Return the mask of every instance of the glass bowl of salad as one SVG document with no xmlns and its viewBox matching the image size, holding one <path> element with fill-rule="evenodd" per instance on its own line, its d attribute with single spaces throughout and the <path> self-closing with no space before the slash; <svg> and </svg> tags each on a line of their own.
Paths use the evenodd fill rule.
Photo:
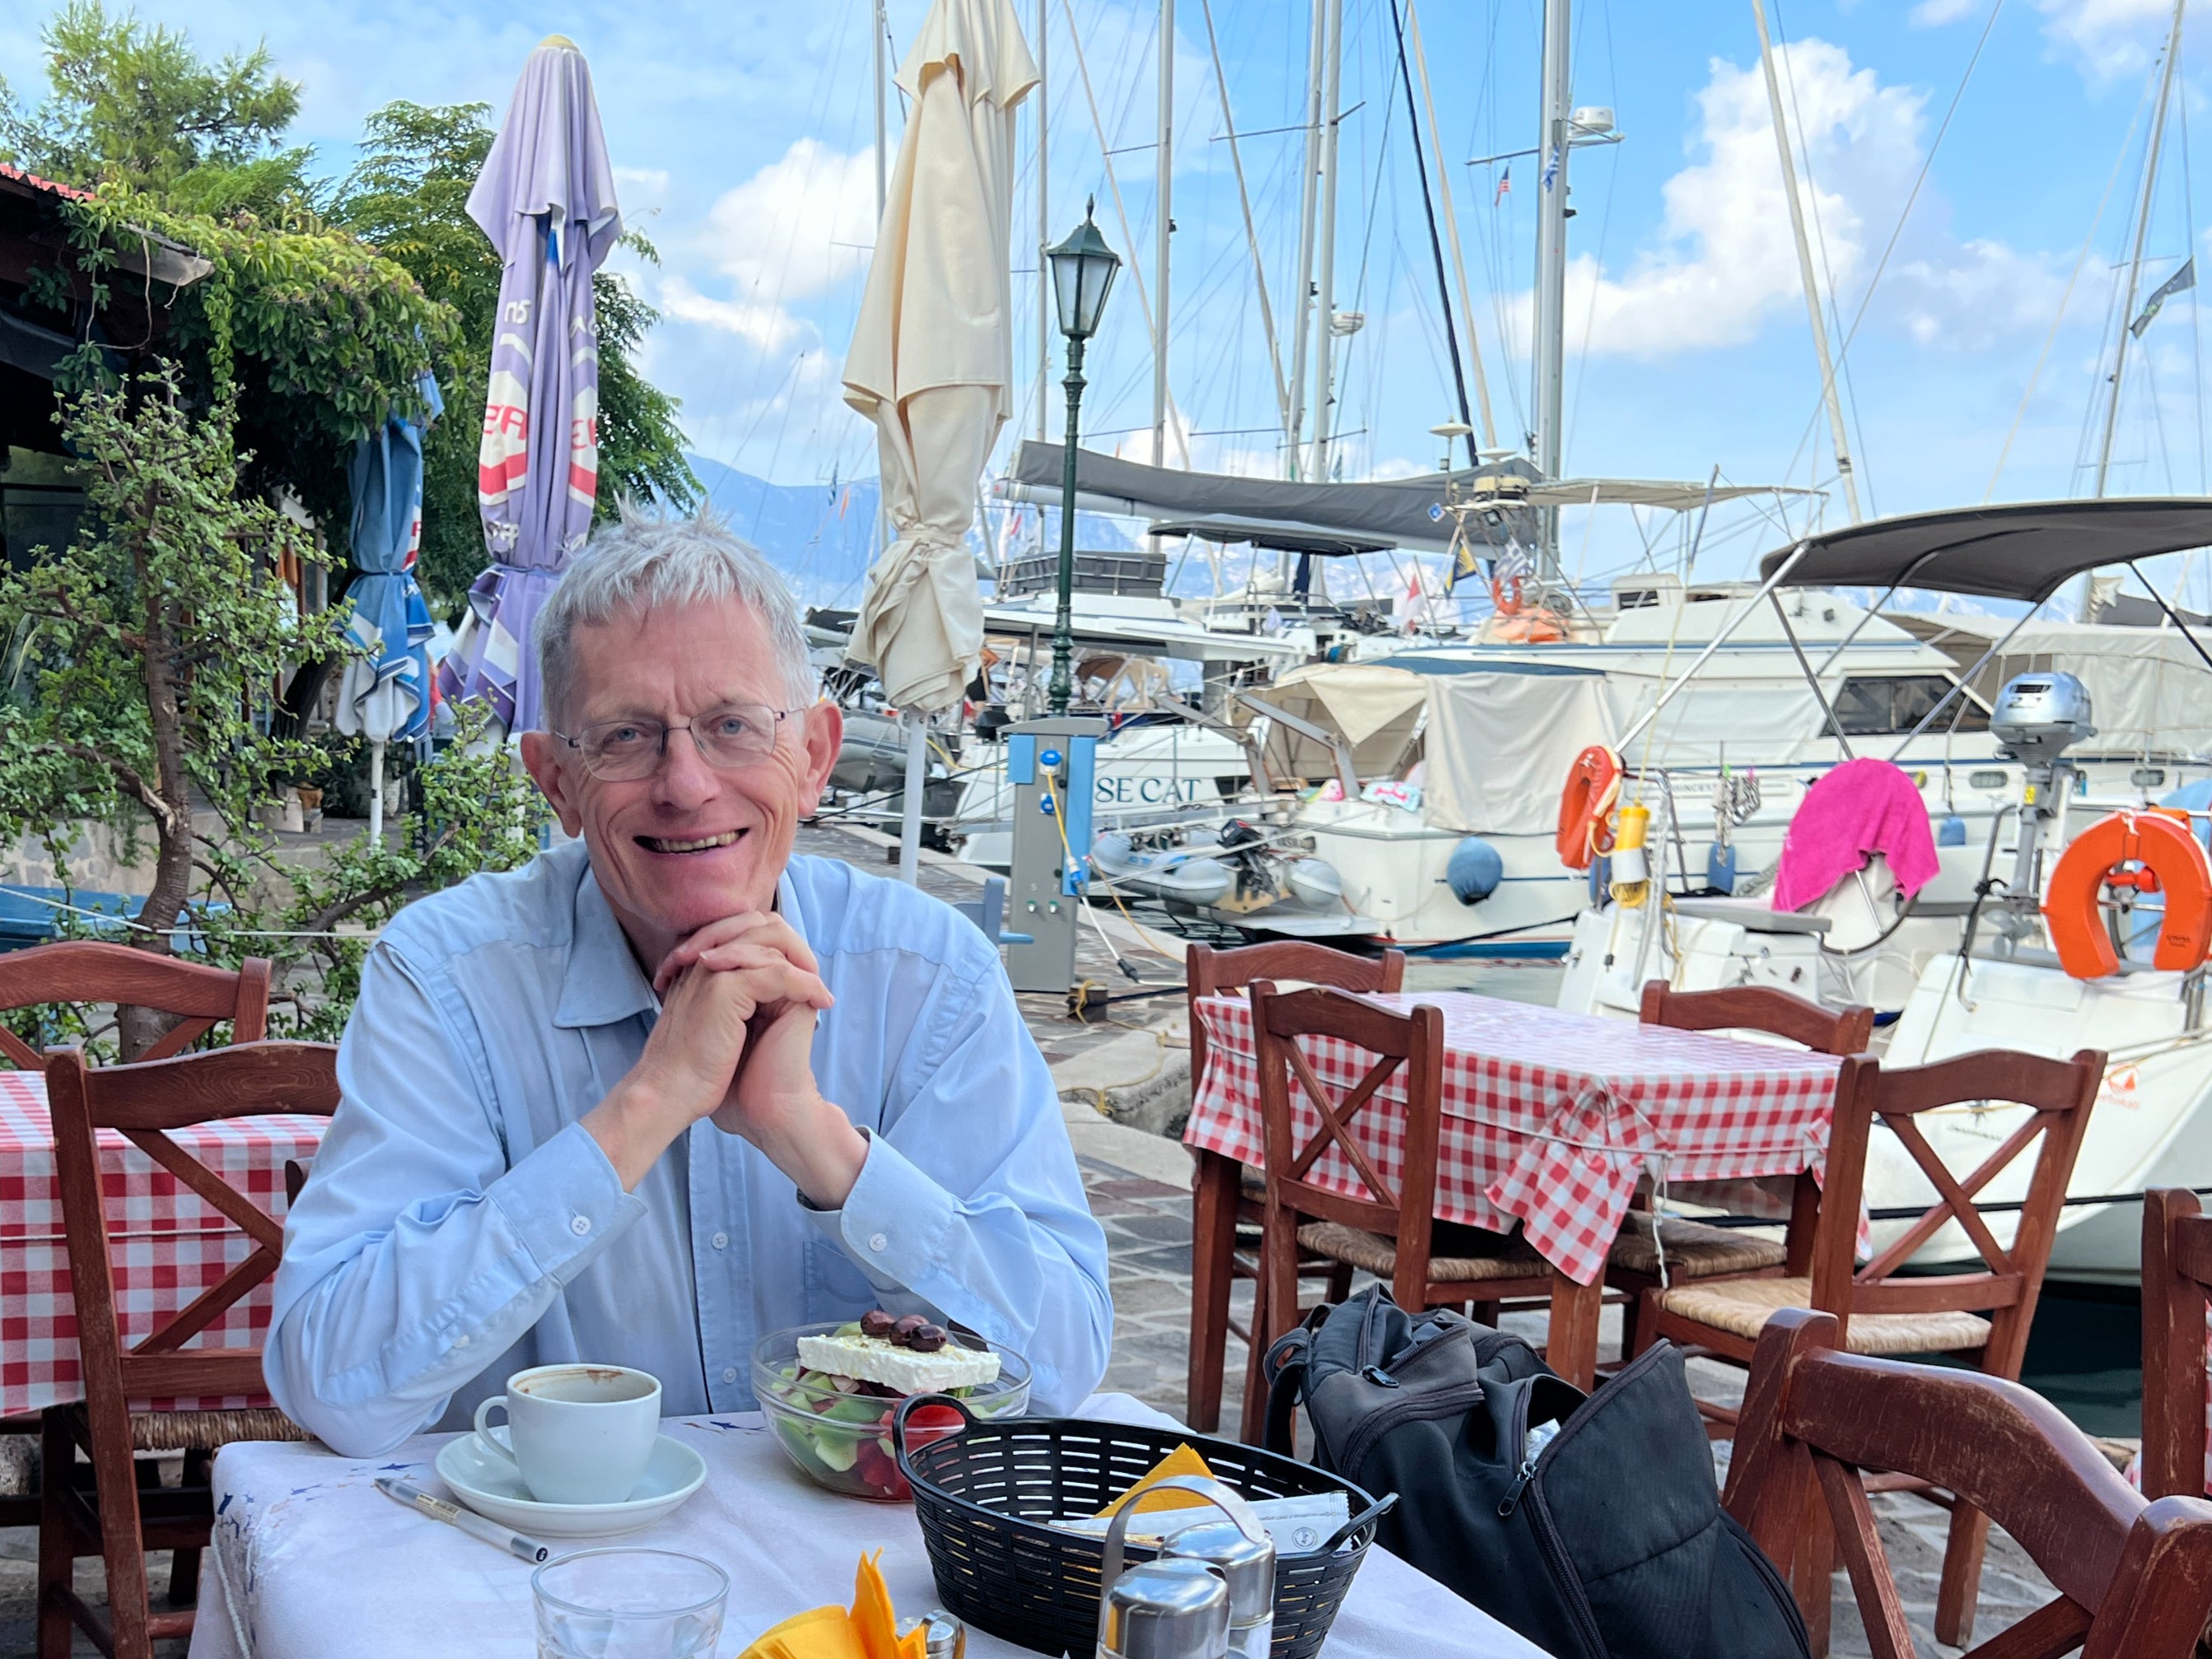
<svg viewBox="0 0 2212 1659">
<path fill-rule="evenodd" d="M 779 1331 L 760 1339 L 754 1350 L 752 1379 L 755 1395 L 791 1462 L 818 1484 L 836 1492 L 883 1501 L 909 1501 L 912 1491 L 894 1461 L 890 1432 L 892 1414 L 904 1395 L 884 1385 L 805 1369 L 798 1361 L 799 1338 L 822 1335 L 860 1336 L 860 1322 L 823 1322 Z M 945 1389 L 978 1417 L 1019 1416 L 1027 1409 L 1030 1370 L 1020 1355 L 963 1332 L 951 1332 L 947 1344 L 1000 1356 L 1000 1374 L 988 1382 Z M 908 1445 L 925 1443 L 961 1427 L 958 1413 L 949 1407 L 919 1407 L 908 1419 Z"/>
</svg>

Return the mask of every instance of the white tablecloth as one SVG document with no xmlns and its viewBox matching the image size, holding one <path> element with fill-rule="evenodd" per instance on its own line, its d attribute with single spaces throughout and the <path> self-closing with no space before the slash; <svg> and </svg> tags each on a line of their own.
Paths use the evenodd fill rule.
<svg viewBox="0 0 2212 1659">
<path fill-rule="evenodd" d="M 222 1449 L 215 1465 L 216 1538 L 205 1557 L 191 1659 L 527 1659 L 535 1653 L 528 1565 L 396 1504 L 373 1487 L 376 1475 L 394 1472 L 442 1493 L 430 1463 L 447 1436 L 420 1436 L 384 1460 L 345 1460 L 314 1446 L 254 1442 Z M 701 1450 L 709 1468 L 708 1484 L 667 1521 L 617 1541 L 686 1551 L 718 1562 L 732 1579 L 720 1659 L 738 1654 L 768 1627 L 806 1607 L 849 1603 L 858 1556 L 880 1547 L 884 1576 L 901 1617 L 925 1612 L 939 1601 L 912 1507 L 859 1502 L 818 1489 L 792 1467 L 757 1413 L 669 1420 L 665 1430 Z M 1541 1658 L 1540 1651 L 1397 1558 L 1370 1549 L 1324 1650 L 1329 1659 Z M 1097 1395 L 1084 1415 L 1172 1427 L 1170 1421 L 1127 1395 Z M 968 1651 L 975 1659 L 1024 1659 L 1026 1650 L 971 1631 Z"/>
</svg>

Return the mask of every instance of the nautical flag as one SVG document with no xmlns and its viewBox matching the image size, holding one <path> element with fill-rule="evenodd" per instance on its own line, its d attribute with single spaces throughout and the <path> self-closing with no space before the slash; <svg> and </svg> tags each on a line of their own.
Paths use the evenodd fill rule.
<svg viewBox="0 0 2212 1659">
<path fill-rule="evenodd" d="M 1540 187 L 1546 193 L 1549 193 L 1557 179 L 1562 154 L 1559 148 L 1556 143 L 1546 154 L 1545 162 L 1540 176 Z"/>
<path fill-rule="evenodd" d="M 1447 579 L 1447 592 L 1454 591 L 1458 581 L 1463 578 L 1480 577 L 1481 573 L 1474 546 L 1462 533 L 1455 538 L 1452 546 L 1452 564 Z"/>
<path fill-rule="evenodd" d="M 1510 167 L 1509 162 L 1502 174 L 1493 198 L 1493 208 L 1499 204 L 1505 194 L 1510 193 Z"/>
<path fill-rule="evenodd" d="M 2192 289 L 2196 283 L 2193 256 L 2151 295 L 2140 314 L 2130 325 L 2130 335 L 2139 338 L 2160 312 L 2166 300 L 2176 294 Z"/>
</svg>

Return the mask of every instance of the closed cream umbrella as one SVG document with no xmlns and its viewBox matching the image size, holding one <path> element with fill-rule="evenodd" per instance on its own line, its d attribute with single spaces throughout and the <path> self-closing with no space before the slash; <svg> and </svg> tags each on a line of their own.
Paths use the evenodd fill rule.
<svg viewBox="0 0 2212 1659">
<path fill-rule="evenodd" d="M 901 871 L 912 881 L 919 836 L 926 716 L 957 707 L 981 663 L 982 617 L 973 561 L 963 544 L 975 513 L 977 482 L 1009 411 L 1012 376 L 1011 223 L 1014 163 L 1014 107 L 1040 78 L 1007 0 L 937 0 L 896 77 L 911 110 L 885 204 L 843 381 L 847 403 L 876 424 L 884 506 L 895 537 L 872 571 L 848 655 L 875 668 L 888 699 L 909 721 Z"/>
</svg>

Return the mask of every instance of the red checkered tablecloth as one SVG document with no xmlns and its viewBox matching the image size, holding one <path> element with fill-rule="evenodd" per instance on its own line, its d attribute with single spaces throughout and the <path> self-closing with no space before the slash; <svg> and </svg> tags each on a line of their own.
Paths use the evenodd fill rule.
<svg viewBox="0 0 2212 1659">
<path fill-rule="evenodd" d="M 35 1073 L 0 1070 L 0 1417 L 82 1398 L 75 1311 L 44 1079 Z M 239 1230 L 118 1133 L 101 1133 L 100 1152 L 122 1334 L 126 1346 L 145 1336 L 161 1319 L 184 1308 L 250 1254 L 251 1243 Z M 284 1210 L 283 1170 L 287 1159 L 312 1159 L 325 1125 L 322 1119 L 286 1115 L 210 1123 L 173 1133 L 179 1146 L 275 1217 Z M 187 1346 L 257 1344 L 265 1333 L 271 1309 L 266 1282 Z M 265 1399 L 227 1398 L 143 1402 L 161 1408 L 223 1409 L 268 1404 Z"/>
<path fill-rule="evenodd" d="M 1595 1282 L 1644 1170 L 1658 1184 L 1818 1171 L 1825 1159 L 1838 1061 L 1832 1057 L 1706 1034 L 1642 1025 L 1465 994 L 1401 994 L 1364 999 L 1396 1012 L 1430 1004 L 1443 1011 L 1448 1048 L 1435 1213 L 1445 1219 L 1501 1232 L 1520 1221 L 1528 1243 L 1578 1284 Z M 1239 995 L 1198 1001 L 1209 1045 L 1204 1079 L 1183 1136 L 1187 1143 L 1260 1167 L 1264 1143 L 1249 1000 Z M 1373 1066 L 1374 1056 L 1336 1040 L 1309 1039 L 1302 1044 L 1318 1079 L 1342 1097 Z M 1401 1118 L 1368 1108 L 1353 1122 L 1380 1173 L 1394 1183 L 1402 1165 Z M 1332 1145 L 1309 1172 L 1316 1184 L 1353 1197 L 1373 1198 L 1343 1152 Z M 1320 1116 L 1293 1087 L 1300 1142 L 1320 1130 Z M 1379 1094 L 1403 1106 L 1402 1071 Z"/>
</svg>

